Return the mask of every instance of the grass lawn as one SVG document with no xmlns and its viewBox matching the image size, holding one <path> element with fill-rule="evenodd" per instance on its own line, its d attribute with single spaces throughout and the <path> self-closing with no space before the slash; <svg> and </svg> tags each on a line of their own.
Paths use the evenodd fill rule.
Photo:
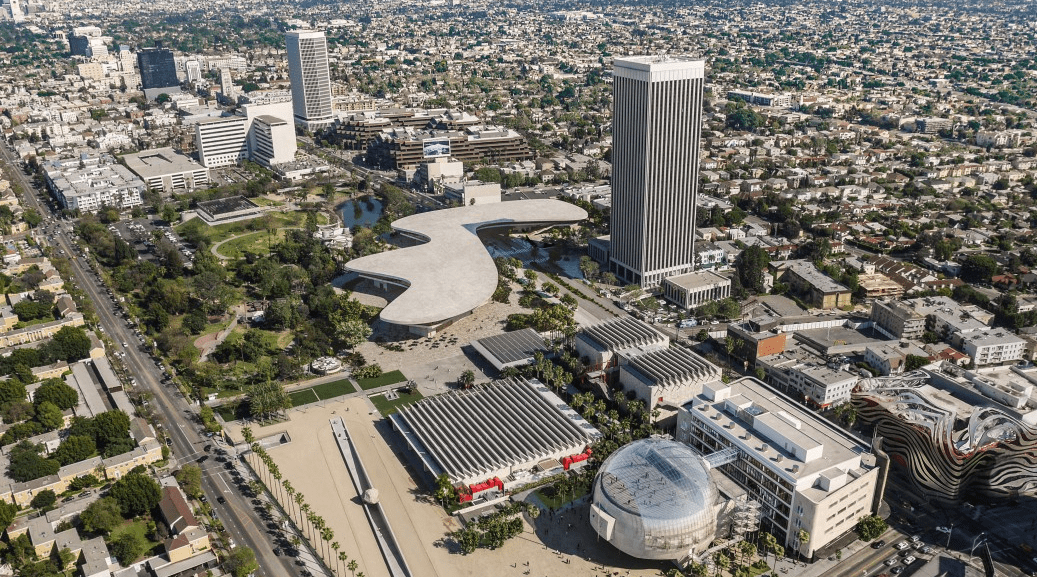
<svg viewBox="0 0 1037 577">
<path fill-rule="evenodd" d="M 225 422 L 231 422 L 248 416 L 247 403 L 229 403 L 214 407 L 214 411 L 218 413 L 222 417 Z"/>
<path fill-rule="evenodd" d="M 339 380 L 314 386 L 312 389 L 320 399 L 328 399 L 355 392 L 351 382 L 347 379 Z"/>
<path fill-rule="evenodd" d="M 416 402 L 423 398 L 422 394 L 415 389 L 411 389 L 410 393 L 401 393 L 398 399 L 392 400 L 387 400 L 383 394 L 375 395 L 369 398 L 384 418 L 396 412 L 400 408 Z"/>
<path fill-rule="evenodd" d="M 225 257 L 232 259 L 242 258 L 247 252 L 258 254 L 266 254 L 269 252 L 268 247 L 278 243 L 284 238 L 284 230 L 278 229 L 273 236 L 264 231 L 260 231 L 243 235 L 228 241 L 217 248 L 217 252 Z"/>
<path fill-rule="evenodd" d="M 311 388 L 307 388 L 289 393 L 289 397 L 293 407 L 298 407 L 298 406 L 316 402 L 320 400 Z"/>
<path fill-rule="evenodd" d="M 406 381 L 407 379 L 398 369 L 390 372 L 384 373 L 381 376 L 367 379 L 356 379 L 362 390 L 367 390 Z"/>
<path fill-rule="evenodd" d="M 113 542 L 120 536 L 125 533 L 136 533 L 147 545 L 146 549 L 142 557 L 146 558 L 151 556 L 154 549 L 160 544 L 147 538 L 147 521 L 127 521 L 113 530 L 108 541 Z"/>
</svg>

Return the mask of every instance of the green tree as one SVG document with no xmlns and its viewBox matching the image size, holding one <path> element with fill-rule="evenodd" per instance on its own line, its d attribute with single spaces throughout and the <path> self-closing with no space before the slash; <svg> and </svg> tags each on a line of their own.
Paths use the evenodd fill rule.
<svg viewBox="0 0 1037 577">
<path fill-rule="evenodd" d="M 120 504 L 114 497 L 105 497 L 90 504 L 80 515 L 80 519 L 86 532 L 95 534 L 100 533 L 107 534 L 120 525 L 123 521 Z"/>
<path fill-rule="evenodd" d="M 157 505 L 161 498 L 161 490 L 157 482 L 143 473 L 131 473 L 118 480 L 112 487 L 109 493 L 119 504 L 124 516 L 132 517 L 144 514 L 150 511 Z"/>
<path fill-rule="evenodd" d="M 239 546 L 232 549 L 224 563 L 224 569 L 228 571 L 235 577 L 244 577 L 257 570 L 259 566 L 256 560 L 254 552 L 250 549 L 246 547 Z"/>
<path fill-rule="evenodd" d="M 94 417 L 92 421 L 92 427 L 94 436 L 98 449 L 103 452 L 107 452 L 107 448 L 114 443 L 128 439 L 129 435 L 130 421 L 128 416 L 124 412 L 117 410 L 110 410 Z"/>
<path fill-rule="evenodd" d="M 859 520 L 856 526 L 856 530 L 860 537 L 866 541 L 870 541 L 875 539 L 884 533 L 888 529 L 888 525 L 885 520 L 875 515 L 870 515 Z"/>
<path fill-rule="evenodd" d="M 92 437 L 84 435 L 74 435 L 68 437 L 63 441 L 55 452 L 54 457 L 62 466 L 78 462 L 86 459 L 92 456 L 96 453 L 96 444 Z"/>
<path fill-rule="evenodd" d="M 23 219 L 31 228 L 35 228 L 39 226 L 43 221 L 42 217 L 38 211 L 30 208 L 23 212 Z"/>
<path fill-rule="evenodd" d="M 31 501 L 29 505 L 33 508 L 40 509 L 50 507 L 57 501 L 57 497 L 54 491 L 49 489 L 45 489 L 36 494 Z"/>
<path fill-rule="evenodd" d="M 767 251 L 758 246 L 750 246 L 741 252 L 736 260 L 735 267 L 741 286 L 753 293 L 759 294 L 764 292 L 764 275 L 770 259 Z"/>
<path fill-rule="evenodd" d="M 145 553 L 147 548 L 147 544 L 143 537 L 138 533 L 133 531 L 127 531 L 120 534 L 117 538 L 112 541 L 111 546 L 112 552 L 122 565 L 129 566 L 134 561 Z"/>
<path fill-rule="evenodd" d="M 11 524 L 17 515 L 18 511 L 18 506 L 4 501 L 0 501 L 0 531 L 6 530 Z"/>
<path fill-rule="evenodd" d="M 34 395 L 34 402 L 37 407 L 43 402 L 49 402 L 53 404 L 63 411 L 75 408 L 78 404 L 78 392 L 58 378 L 45 380 L 37 389 Z"/>
<path fill-rule="evenodd" d="M 44 458 L 40 454 L 42 447 L 23 440 L 10 450 L 10 460 L 8 468 L 8 475 L 17 482 L 26 482 L 57 473 L 60 468 L 60 464 L 56 460 Z"/>
<path fill-rule="evenodd" d="M 474 371 L 469 369 L 462 372 L 462 373 L 458 380 L 459 386 L 463 389 L 467 389 L 471 388 L 474 384 L 475 380 L 475 376 Z"/>
<path fill-rule="evenodd" d="M 202 485 L 201 487 L 202 475 L 201 468 L 193 464 L 186 464 L 174 475 L 186 494 L 196 499 L 202 495 Z"/>
<path fill-rule="evenodd" d="M 971 254 L 962 263 L 960 278 L 967 283 L 989 283 L 993 275 L 997 273 L 998 265 L 994 259 L 986 255 L 980 254 Z"/>
<path fill-rule="evenodd" d="M 905 364 L 905 371 L 910 372 L 929 364 L 930 362 L 929 358 L 927 357 L 909 354 L 906 359 Z"/>
<path fill-rule="evenodd" d="M 47 400 L 37 405 L 36 410 L 36 419 L 46 430 L 50 431 L 59 429 L 64 423 L 64 419 L 62 411 L 55 405 Z"/>
</svg>

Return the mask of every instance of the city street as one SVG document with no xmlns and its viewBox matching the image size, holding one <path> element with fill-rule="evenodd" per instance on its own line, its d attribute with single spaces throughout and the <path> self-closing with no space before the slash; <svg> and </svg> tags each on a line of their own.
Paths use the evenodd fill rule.
<svg viewBox="0 0 1037 577">
<path fill-rule="evenodd" d="M 76 258 L 78 249 L 65 232 L 58 232 L 54 238 L 53 245 L 63 250 L 68 257 L 74 277 L 73 281 L 85 292 L 96 310 L 102 330 L 106 332 L 114 343 L 128 343 L 123 360 L 130 372 L 137 380 L 136 389 L 153 393 L 152 405 L 157 409 L 167 434 L 172 440 L 173 455 L 182 464 L 186 457 L 197 455 L 210 440 L 205 438 L 197 418 L 197 410 L 172 386 L 162 386 L 162 373 L 155 361 L 142 347 L 133 331 L 120 316 L 121 312 L 100 284 L 98 278 L 84 264 L 82 258 Z M 210 467 L 203 467 L 202 487 L 214 502 L 219 495 L 227 499 L 225 504 L 212 503 L 233 542 L 253 550 L 260 565 L 258 576 L 269 576 L 295 574 L 297 569 L 292 558 L 274 556 L 275 545 L 267 532 L 257 525 L 251 502 Z M 45 216 L 51 213 L 36 195 L 36 190 L 15 161 L 7 145 L 0 148 L 14 178 L 18 180 L 26 192 L 25 199 L 28 208 L 34 208 Z"/>
</svg>

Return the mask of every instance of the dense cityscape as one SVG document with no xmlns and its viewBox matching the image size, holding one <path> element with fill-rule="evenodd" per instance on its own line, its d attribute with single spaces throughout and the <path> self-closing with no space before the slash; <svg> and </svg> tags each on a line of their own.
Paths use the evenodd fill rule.
<svg viewBox="0 0 1037 577">
<path fill-rule="evenodd" d="M 90 2 L 3 0 L 0 4 L 0 287 L 0 575 L 43 577 L 325 576 L 329 577 L 580 576 L 1022 576 L 1037 570 L 1037 4 L 988 2 L 783 1 L 672 3 L 466 2 Z"/>
</svg>

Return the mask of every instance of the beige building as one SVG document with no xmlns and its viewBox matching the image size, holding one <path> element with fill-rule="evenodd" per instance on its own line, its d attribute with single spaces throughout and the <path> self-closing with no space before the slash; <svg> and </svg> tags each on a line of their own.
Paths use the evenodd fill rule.
<svg viewBox="0 0 1037 577">
<path fill-rule="evenodd" d="M 747 376 L 731 383 L 706 385 L 701 393 L 678 410 L 677 438 L 705 455 L 733 447 L 739 458 L 720 469 L 761 505 L 761 529 L 771 532 L 789 550 L 797 551 L 808 558 L 828 554 L 826 547 L 853 530 L 859 519 L 877 512 L 885 486 L 886 463 L 872 454 L 869 447 L 756 379 Z M 800 541 L 800 530 L 810 534 L 805 542 Z"/>
<path fill-rule="evenodd" d="M 895 301 L 874 301 L 870 319 L 884 331 L 897 338 L 920 340 L 925 330 L 926 317 L 903 302 Z"/>
</svg>

